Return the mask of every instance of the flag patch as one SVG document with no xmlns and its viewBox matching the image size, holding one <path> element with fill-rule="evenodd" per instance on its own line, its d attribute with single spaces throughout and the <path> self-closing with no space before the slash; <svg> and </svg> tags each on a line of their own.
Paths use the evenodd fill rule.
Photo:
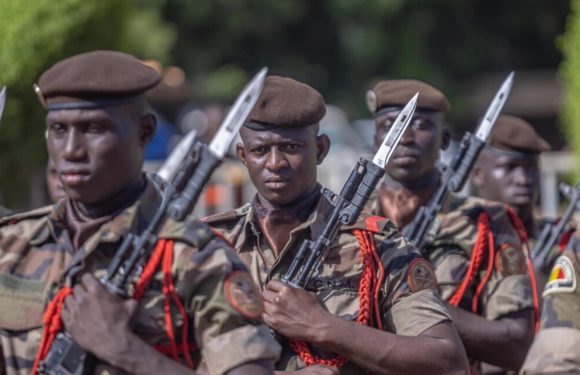
<svg viewBox="0 0 580 375">
<path fill-rule="evenodd" d="M 553 293 L 568 292 L 574 292 L 576 288 L 576 277 L 574 267 L 570 259 L 564 256 L 560 256 L 557 260 L 551 272 L 543 293 L 543 296 Z"/>
</svg>

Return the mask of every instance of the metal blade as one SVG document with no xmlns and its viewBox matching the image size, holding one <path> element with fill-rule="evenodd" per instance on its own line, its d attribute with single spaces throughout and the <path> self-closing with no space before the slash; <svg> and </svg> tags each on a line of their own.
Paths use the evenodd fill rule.
<svg viewBox="0 0 580 375">
<path fill-rule="evenodd" d="M 493 100 L 488 107 L 482 120 L 475 134 L 477 138 L 478 138 L 484 142 L 486 141 L 492 129 L 494 124 L 502 109 L 509 95 L 513 82 L 514 72 L 512 71 L 504 81 L 497 92 Z"/>
<path fill-rule="evenodd" d="M 193 128 L 186 136 L 182 138 L 172 151 L 156 174 L 164 180 L 164 181 L 169 182 L 172 176 L 175 174 L 179 167 L 181 162 L 190 148 L 195 139 L 197 131 Z"/>
<path fill-rule="evenodd" d="M 418 99 L 419 93 L 416 93 L 409 101 L 401 111 L 383 140 L 379 149 L 373 158 L 372 162 L 383 169 L 393 154 L 393 152 L 411 120 L 415 111 Z"/>
<path fill-rule="evenodd" d="M 0 121 L 1 121 L 5 105 L 6 97 L 6 87 L 4 86 L 0 92 Z"/>
<path fill-rule="evenodd" d="M 239 130 L 247 118 L 257 101 L 263 88 L 267 72 L 267 68 L 263 67 L 246 86 L 238 97 L 209 145 L 209 150 L 216 155 L 219 159 L 223 158 Z"/>
</svg>

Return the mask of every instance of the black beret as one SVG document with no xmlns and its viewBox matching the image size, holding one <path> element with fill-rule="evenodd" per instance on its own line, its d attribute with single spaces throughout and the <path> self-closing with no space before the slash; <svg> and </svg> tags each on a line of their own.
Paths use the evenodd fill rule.
<svg viewBox="0 0 580 375">
<path fill-rule="evenodd" d="M 367 92 L 367 105 L 372 114 L 378 115 L 381 109 L 392 107 L 399 107 L 404 106 L 418 91 L 419 95 L 417 106 L 418 109 L 446 112 L 450 111 L 450 105 L 447 99 L 443 93 L 437 89 L 423 82 L 415 80 L 386 80 L 378 82 L 373 89 Z"/>
<path fill-rule="evenodd" d="M 326 112 L 325 102 L 321 94 L 311 87 L 292 79 L 278 76 L 268 76 L 265 81 L 264 87 L 258 100 L 248 118 L 248 122 L 244 126 L 256 130 L 266 130 L 279 127 L 301 127 L 318 124 L 324 116 Z"/>
<path fill-rule="evenodd" d="M 50 110 L 57 109 L 94 108 L 131 102 L 159 83 L 161 76 L 158 71 L 136 58 L 128 54 L 120 52 L 100 50 L 79 54 L 58 62 L 42 74 L 35 89 L 42 104 Z"/>
<path fill-rule="evenodd" d="M 513 151 L 525 153 L 539 153 L 549 151 L 551 147 L 535 130 L 528 122 L 518 117 L 507 115 L 502 115 L 498 117 L 491 133 L 490 146 L 496 149 L 507 151 Z"/>
</svg>

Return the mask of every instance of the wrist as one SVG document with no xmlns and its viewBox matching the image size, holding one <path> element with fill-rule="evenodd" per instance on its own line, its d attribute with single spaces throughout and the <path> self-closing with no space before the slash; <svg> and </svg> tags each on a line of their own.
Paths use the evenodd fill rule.
<svg viewBox="0 0 580 375">
<path fill-rule="evenodd" d="M 108 350 L 97 357 L 107 362 L 113 366 L 129 372 L 134 372 L 139 361 L 135 359 L 135 349 L 144 343 L 141 339 L 132 332 L 128 331 L 123 334 L 115 335 L 114 341 L 114 345 L 107 346 Z"/>
<path fill-rule="evenodd" d="M 310 337 L 307 341 L 323 348 L 330 343 L 335 341 L 335 337 L 336 332 L 340 329 L 340 325 L 344 320 L 332 314 L 325 312 L 325 314 L 319 319 L 319 323 L 314 325 L 312 330 L 310 332 Z"/>
</svg>

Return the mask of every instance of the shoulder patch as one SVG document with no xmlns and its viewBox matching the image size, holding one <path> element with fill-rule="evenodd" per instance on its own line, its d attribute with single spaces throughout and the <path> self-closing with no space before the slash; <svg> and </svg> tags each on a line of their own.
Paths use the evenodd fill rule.
<svg viewBox="0 0 580 375">
<path fill-rule="evenodd" d="M 496 256 L 495 262 L 496 264 L 496 268 L 502 276 L 519 275 L 524 275 L 528 272 L 526 258 L 523 251 L 518 245 L 505 243 L 500 248 Z"/>
<path fill-rule="evenodd" d="M 554 293 L 568 292 L 568 293 L 576 291 L 576 276 L 574 267 L 570 259 L 565 256 L 560 256 L 553 267 L 548 280 L 543 292 L 543 296 L 545 296 Z"/>
<path fill-rule="evenodd" d="M 432 265 L 426 259 L 418 257 L 420 258 L 416 258 L 409 264 L 407 276 L 407 280 L 410 289 L 413 293 L 416 292 L 427 289 L 437 289 L 438 286 L 435 274 Z"/>
<path fill-rule="evenodd" d="M 243 316 L 248 319 L 256 319 L 260 318 L 263 311 L 262 300 L 260 291 L 258 287 L 251 278 L 251 276 L 246 271 L 234 271 L 227 276 L 224 285 L 225 294 L 227 299 L 231 306 Z"/>
</svg>

